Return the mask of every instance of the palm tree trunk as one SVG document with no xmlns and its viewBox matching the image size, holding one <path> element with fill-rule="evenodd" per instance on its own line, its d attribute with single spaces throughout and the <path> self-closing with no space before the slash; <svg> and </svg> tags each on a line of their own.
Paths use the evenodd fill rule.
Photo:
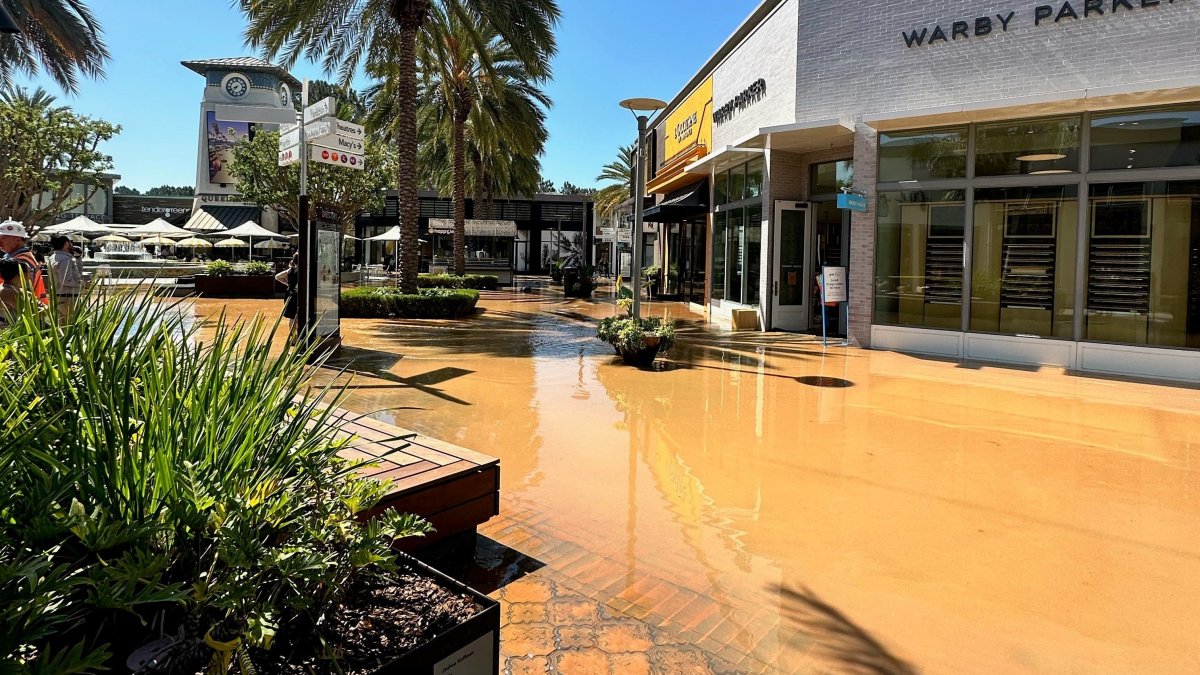
<svg viewBox="0 0 1200 675">
<path fill-rule="evenodd" d="M 484 217 L 484 207 L 483 203 L 484 187 L 483 162 L 478 149 L 472 149 L 472 162 L 474 169 L 473 218 L 480 219 Z"/>
<path fill-rule="evenodd" d="M 454 231 L 453 235 L 454 269 L 456 275 L 461 276 L 465 274 L 465 194 L 466 190 L 465 161 L 465 140 L 466 118 L 469 111 L 469 103 L 461 100 L 457 100 L 452 111 L 453 139 L 453 193 L 452 198 L 454 210 Z"/>
<path fill-rule="evenodd" d="M 398 244 L 398 285 L 404 293 L 416 293 L 419 267 L 419 205 L 417 191 L 416 158 L 417 154 L 416 105 L 417 94 L 416 38 L 425 14 L 411 10 L 400 12 L 399 51 L 397 94 L 397 172 L 398 210 L 400 222 L 400 240 Z"/>
</svg>

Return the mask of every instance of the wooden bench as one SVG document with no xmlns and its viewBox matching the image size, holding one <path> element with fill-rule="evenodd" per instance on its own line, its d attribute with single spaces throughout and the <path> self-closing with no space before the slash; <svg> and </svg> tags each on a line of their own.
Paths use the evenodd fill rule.
<svg viewBox="0 0 1200 675">
<path fill-rule="evenodd" d="M 359 469 L 359 474 L 386 483 L 388 492 L 378 505 L 360 514 L 360 518 L 367 519 L 387 509 L 419 515 L 432 523 L 437 530 L 426 537 L 404 540 L 397 546 L 403 550 L 414 551 L 455 535 L 476 531 L 476 527 L 499 513 L 499 460 L 489 456 L 347 411 L 339 410 L 332 416 L 340 434 L 354 437 L 349 446 L 340 453 L 347 460 L 360 462 L 368 459 L 374 463 Z"/>
</svg>

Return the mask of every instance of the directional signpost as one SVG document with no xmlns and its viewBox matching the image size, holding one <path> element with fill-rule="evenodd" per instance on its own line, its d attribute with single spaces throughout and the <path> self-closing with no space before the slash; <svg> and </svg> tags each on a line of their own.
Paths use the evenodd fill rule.
<svg viewBox="0 0 1200 675">
<path fill-rule="evenodd" d="M 298 162 L 300 166 L 300 186 L 299 209 L 300 233 L 299 249 L 301 274 L 298 289 L 296 327 L 299 337 L 333 341 L 340 339 L 337 321 L 337 298 L 339 291 L 340 231 L 318 231 L 317 221 L 309 217 L 309 203 L 307 187 L 309 161 L 363 170 L 365 166 L 365 131 L 362 126 L 335 118 L 338 103 L 334 97 L 328 97 L 308 106 L 308 84 L 306 80 L 302 97 L 306 107 L 295 115 L 294 123 L 281 125 L 278 162 L 281 167 Z M 316 312 L 318 303 L 324 305 L 320 322 Z"/>
</svg>

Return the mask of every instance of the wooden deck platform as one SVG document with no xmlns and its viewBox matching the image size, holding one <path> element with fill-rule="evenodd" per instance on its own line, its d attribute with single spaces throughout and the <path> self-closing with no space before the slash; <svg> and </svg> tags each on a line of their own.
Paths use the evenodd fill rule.
<svg viewBox="0 0 1200 675">
<path fill-rule="evenodd" d="M 408 551 L 417 550 L 453 535 L 469 532 L 499 513 L 499 460 L 489 456 L 347 411 L 341 410 L 333 415 L 340 433 L 353 436 L 353 443 L 339 454 L 352 461 L 372 460 L 376 464 L 361 468 L 360 474 L 388 483 L 388 493 L 376 507 L 359 515 L 368 519 L 386 509 L 419 515 L 432 523 L 437 530 L 424 538 L 415 538 L 401 542 L 397 548 Z"/>
</svg>

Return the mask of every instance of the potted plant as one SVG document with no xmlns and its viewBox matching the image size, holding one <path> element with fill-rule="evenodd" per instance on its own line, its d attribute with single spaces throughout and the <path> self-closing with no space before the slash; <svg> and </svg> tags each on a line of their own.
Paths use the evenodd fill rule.
<svg viewBox="0 0 1200 675">
<path fill-rule="evenodd" d="M 273 276 L 274 270 L 270 264 L 262 261 L 252 261 L 236 266 L 224 260 L 215 260 L 208 263 L 203 274 L 195 275 L 195 286 L 196 292 L 208 297 L 227 298 L 274 298 L 277 290 Z"/>
<path fill-rule="evenodd" d="M 596 267 L 589 265 L 583 265 L 576 268 L 567 268 L 572 274 L 564 274 L 564 293 L 566 297 L 590 298 L 595 288 Z"/>
<path fill-rule="evenodd" d="M 566 262 L 566 258 L 557 258 L 552 260 L 550 266 L 550 274 L 551 278 L 554 283 L 561 283 L 563 279 L 563 272 Z"/>
<path fill-rule="evenodd" d="M 650 298 L 653 298 L 657 291 L 660 281 L 661 267 L 658 265 L 651 265 L 644 268 L 642 278 L 643 286 L 646 290 Z"/>
<path fill-rule="evenodd" d="M 657 355 L 670 349 L 675 344 L 675 332 L 673 320 L 667 318 L 649 317 L 635 318 L 628 315 L 609 317 L 600 320 L 597 332 L 598 338 L 613 346 L 615 352 L 620 355 L 625 363 L 641 367 L 650 367 Z M 617 303 L 626 309 L 632 304 L 632 300 L 623 298 Z"/>
</svg>

